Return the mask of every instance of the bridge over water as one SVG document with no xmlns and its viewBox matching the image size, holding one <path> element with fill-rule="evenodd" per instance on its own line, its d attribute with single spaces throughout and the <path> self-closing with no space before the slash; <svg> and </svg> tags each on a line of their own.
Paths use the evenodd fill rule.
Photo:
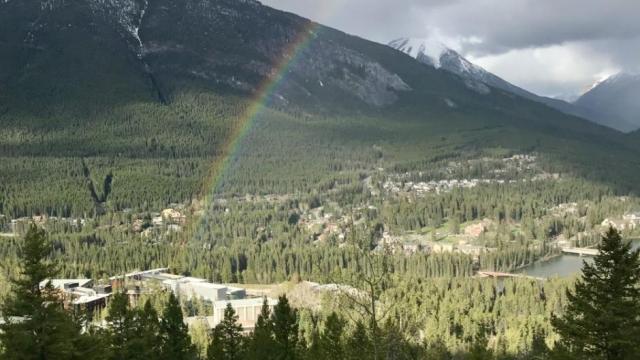
<svg viewBox="0 0 640 360">
<path fill-rule="evenodd" d="M 481 270 L 476 273 L 480 277 L 506 278 L 524 278 L 542 281 L 547 279 L 546 278 L 530 276 L 523 274 L 516 274 L 510 273 L 500 272 L 485 270 Z"/>
<path fill-rule="evenodd" d="M 562 248 L 562 252 L 566 254 L 573 254 L 581 256 L 596 256 L 600 253 L 598 249 L 586 248 Z"/>
</svg>

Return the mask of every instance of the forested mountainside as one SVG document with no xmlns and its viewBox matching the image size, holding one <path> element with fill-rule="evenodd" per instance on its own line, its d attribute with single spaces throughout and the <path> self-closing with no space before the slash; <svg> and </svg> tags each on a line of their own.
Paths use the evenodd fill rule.
<svg viewBox="0 0 640 360">
<path fill-rule="evenodd" d="M 281 152 L 267 152 L 269 169 L 284 184 L 263 188 L 254 185 L 254 176 L 236 182 L 249 184 L 238 192 L 291 192 L 297 177 L 333 179 L 346 176 L 344 171 L 327 171 L 323 151 L 336 144 L 345 149 L 329 160 L 337 169 L 347 165 L 358 172 L 427 162 L 437 153 L 448 157 L 499 148 L 516 151 L 541 152 L 559 169 L 595 180 L 611 182 L 623 192 L 633 189 L 638 149 L 614 132 L 498 90 L 487 92 L 449 73 L 429 68 L 389 48 L 318 25 L 301 18 L 265 7 L 254 1 L 99 1 L 81 0 L 44 2 L 32 0 L 0 3 L 1 121 L 3 129 L 0 145 L 3 158 L 1 212 L 18 216 L 36 213 L 81 214 L 93 211 L 95 201 L 85 183 L 100 189 L 108 174 L 112 180 L 109 194 L 102 200 L 115 208 L 160 207 L 167 203 L 188 201 L 198 195 L 212 163 L 237 127 L 244 125 L 249 108 L 264 81 L 279 76 L 282 53 L 293 57 L 276 89 L 266 99 L 270 109 L 259 116 L 249 135 L 274 144 Z M 629 166 L 602 170 L 614 158 Z M 305 152 L 284 160 L 282 155 L 296 153 L 304 140 Z M 384 156 L 378 158 L 370 148 L 375 145 L 383 147 Z M 293 54 L 288 50 L 295 42 L 306 42 Z M 250 143 L 240 151 L 251 159 Z"/>
</svg>

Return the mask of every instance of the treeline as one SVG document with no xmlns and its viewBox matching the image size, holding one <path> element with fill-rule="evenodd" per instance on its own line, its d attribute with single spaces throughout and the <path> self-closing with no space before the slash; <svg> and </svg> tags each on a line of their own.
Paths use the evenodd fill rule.
<svg viewBox="0 0 640 360">
<path fill-rule="evenodd" d="M 608 186 L 607 181 L 593 182 L 589 174 L 599 172 L 598 161 L 588 162 L 589 158 L 602 156 L 581 145 L 567 153 L 557 147 L 555 138 L 538 139 L 519 133 L 513 137 L 491 139 L 493 146 L 472 146 L 496 135 L 489 130 L 469 128 L 472 124 L 441 118 L 419 121 L 410 114 L 400 114 L 396 122 L 384 116 L 339 114 L 332 117 L 266 109 L 251 119 L 247 118 L 248 102 L 233 96 L 192 91 L 178 93 L 168 105 L 139 100 L 126 101 L 106 109 L 90 109 L 74 102 L 47 112 L 9 112 L 1 117 L 3 131 L 0 135 L 0 212 L 13 218 L 38 214 L 79 217 L 92 215 L 96 209 L 90 197 L 81 163 L 85 161 L 93 184 L 101 184 L 106 174 L 113 174 L 113 193 L 103 206 L 108 210 L 157 211 L 171 203 L 187 203 L 212 192 L 228 198 L 234 195 L 257 194 L 287 194 L 304 195 L 342 191 L 344 204 L 352 197 L 362 194 L 359 188 L 364 178 L 381 173 L 392 175 L 411 172 L 410 180 L 420 180 L 459 177 L 495 177 L 494 170 L 505 170 L 502 158 L 521 153 L 539 153 L 537 167 L 545 171 L 562 173 L 564 179 L 586 178 L 585 189 L 581 190 L 574 185 L 573 194 L 589 193 L 590 199 L 597 199 L 600 193 L 626 193 L 627 187 Z M 510 170 L 502 176 L 508 179 L 531 177 L 530 170 Z M 451 161 L 472 164 L 448 171 L 447 164 Z M 630 166 L 615 170 L 623 172 L 632 180 L 636 169 Z M 227 154 L 230 160 L 225 168 L 215 168 Z M 214 184 L 208 182 L 213 172 L 219 180 Z M 572 157 L 579 157 L 581 161 L 570 162 Z"/>
<path fill-rule="evenodd" d="M 631 199 L 624 201 L 604 195 L 601 201 L 577 201 L 575 212 L 563 213 L 551 209 L 560 202 L 572 202 L 583 195 L 571 195 L 573 187 L 568 180 L 564 185 L 533 186 L 530 192 L 523 194 L 517 189 L 479 188 L 408 200 L 372 201 L 373 207 L 359 210 L 352 206 L 339 206 L 330 195 L 318 195 L 274 201 L 253 200 L 225 202 L 211 207 L 181 232 L 170 232 L 167 228 L 158 227 L 147 238 L 131 230 L 132 221 L 140 214 L 128 212 L 111 212 L 84 222 L 49 221 L 46 225 L 54 246 L 52 257 L 61 262 L 61 272 L 66 277 L 103 278 L 139 269 L 170 266 L 174 271 L 224 282 L 268 283 L 285 281 L 295 274 L 317 281 L 327 281 L 330 275 L 355 269 L 359 255 L 350 243 L 364 239 L 371 250 L 379 245 L 382 229 L 401 234 L 405 231 L 428 229 L 424 239 L 431 239 L 436 225 L 433 219 L 441 218 L 443 222 L 451 222 L 450 217 L 460 216 L 460 222 L 490 218 L 496 227 L 474 241 L 493 250 L 480 253 L 479 258 L 461 254 L 398 253 L 392 256 L 395 271 L 406 276 L 418 277 L 471 276 L 478 267 L 483 269 L 512 270 L 558 252 L 550 239 L 561 234 L 568 238 L 577 233 L 597 230 L 605 214 L 621 214 L 634 209 L 638 201 Z M 332 216 L 345 238 L 339 238 L 334 234 L 320 241 L 301 219 L 312 210 Z M 14 262 L 18 255 L 19 239 L 5 238 L 0 244 L 0 256 L 6 264 Z M 594 245 L 598 239 L 582 235 L 580 245 Z M 508 205 L 492 201 L 495 196 Z M 548 189 L 551 196 L 542 195 Z"/>
<path fill-rule="evenodd" d="M 169 266 L 174 272 L 206 278 L 216 282 L 269 283 L 286 281 L 295 274 L 318 281 L 327 281 L 332 276 L 357 269 L 361 253 L 352 246 L 342 247 L 327 245 L 317 247 L 293 243 L 286 240 L 273 240 L 259 246 L 243 244 L 210 247 L 202 244 L 180 244 L 179 239 L 174 243 L 154 243 L 150 241 L 133 240 L 117 232 L 112 234 L 78 235 L 51 235 L 53 246 L 52 258 L 60 262 L 61 276 L 74 278 L 79 276 L 99 279 L 130 272 L 134 269 L 145 269 Z M 460 276 L 473 276 L 474 268 L 472 256 L 458 254 L 418 254 L 408 257 L 402 254 L 392 256 L 394 269 L 399 273 L 425 277 Z M 3 262 L 7 264 L 14 263 L 19 255 L 19 239 L 4 239 L 0 244 Z M 16 269 L 8 267 L 2 270 L 11 275 Z"/>
<path fill-rule="evenodd" d="M 9 112 L 0 118 L 3 129 L 0 139 L 0 213 L 15 218 L 37 214 L 70 217 L 92 216 L 97 211 L 86 182 L 91 181 L 98 186 L 107 174 L 113 174 L 113 191 L 107 202 L 101 206 L 114 211 L 130 208 L 141 210 L 159 210 L 171 203 L 189 201 L 203 193 L 203 182 L 208 176 L 214 159 L 220 156 L 235 128 L 241 125 L 247 102 L 228 96 L 223 98 L 214 94 L 185 92 L 173 99 L 170 106 L 139 100 L 113 106 L 108 109 L 86 109 L 80 104 L 75 108 L 73 103 L 42 113 Z M 83 161 L 90 175 L 84 174 Z"/>
<path fill-rule="evenodd" d="M 226 308 L 223 321 L 210 331 L 202 328 L 187 329 L 179 301 L 171 292 L 159 313 L 149 299 L 139 308 L 131 308 L 126 294 L 118 293 L 113 295 L 103 321 L 97 327 L 90 314 L 68 313 L 61 307 L 61 299 L 50 283 L 43 287 L 41 281 L 56 277 L 56 265 L 46 259 L 51 247 L 46 241 L 44 232 L 34 227 L 26 235 L 19 263 L 20 277 L 12 281 L 12 290 L 0 306 L 5 323 L 0 326 L 0 355 L 5 359 L 201 359 L 221 360 L 252 359 L 532 359 L 634 359 L 640 349 L 636 336 L 640 328 L 640 250 L 631 251 L 631 245 L 623 241 L 615 230 L 610 230 L 599 247 L 600 253 L 591 264 L 585 264 L 583 276 L 568 290 L 559 283 L 507 282 L 502 286 L 486 281 L 458 281 L 443 279 L 438 282 L 414 280 L 392 280 L 384 256 L 364 262 L 362 271 L 354 275 L 356 290 L 340 293 L 347 303 L 333 302 L 338 311 L 332 311 L 330 306 L 322 313 L 293 308 L 286 297 L 282 295 L 272 312 L 265 302 L 252 333 L 244 333 L 232 306 Z"/>
<path fill-rule="evenodd" d="M 426 226 L 441 226 L 446 220 L 456 218 L 460 223 L 487 218 L 497 222 L 521 222 L 526 225 L 551 214 L 551 209 L 557 205 L 576 202 L 578 206 L 576 217 L 588 216 L 588 223 L 584 226 L 591 227 L 603 220 L 602 214 L 609 214 L 613 212 L 621 212 L 623 208 L 628 208 L 630 204 L 616 204 L 610 190 L 579 180 L 568 179 L 561 181 L 539 181 L 505 185 L 492 184 L 470 189 L 456 189 L 447 193 L 429 195 L 422 199 L 413 199 L 390 202 L 382 213 L 382 221 L 389 226 L 391 230 L 418 230 Z M 526 229 L 525 233 L 531 237 L 543 237 L 553 233 L 548 228 Z M 539 230 L 540 234 L 535 233 Z"/>
</svg>

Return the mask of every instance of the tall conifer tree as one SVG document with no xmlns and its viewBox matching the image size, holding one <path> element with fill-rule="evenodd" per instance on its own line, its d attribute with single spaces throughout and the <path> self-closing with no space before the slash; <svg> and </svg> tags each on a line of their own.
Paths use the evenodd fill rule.
<svg viewBox="0 0 640 360">
<path fill-rule="evenodd" d="M 44 231 L 32 225 L 26 235 L 20 252 L 19 261 L 21 268 L 19 277 L 11 280 L 12 292 L 2 305 L 0 309 L 4 317 L 5 323 L 0 328 L 0 358 L 9 360 L 72 359 L 83 349 L 76 349 L 76 345 L 87 342 L 79 342 L 80 336 L 80 328 L 63 308 L 61 297 L 48 280 L 54 278 L 57 273 L 56 265 L 48 260 L 51 248 Z"/>
<path fill-rule="evenodd" d="M 616 229 L 610 228 L 599 247 L 599 254 L 594 259 L 593 264 L 584 262 L 582 278 L 577 281 L 574 291 L 566 291 L 569 303 L 562 318 L 554 318 L 552 322 L 561 337 L 560 347 L 568 350 L 572 357 L 588 360 L 614 360 L 637 359 L 640 353 L 640 250 L 631 251 L 631 244 L 623 241 Z"/>
<path fill-rule="evenodd" d="M 174 294 L 170 293 L 167 303 L 164 309 L 162 319 L 160 323 L 161 358 L 165 360 L 191 360 L 197 358 L 197 351 L 191 341 L 186 324 L 184 324 L 182 310 L 178 300 Z"/>
<path fill-rule="evenodd" d="M 280 296 L 278 302 L 273 311 L 272 319 L 274 332 L 275 346 L 275 359 L 282 360 L 293 360 L 298 359 L 298 322 L 296 310 L 291 307 L 286 296 Z"/>
</svg>

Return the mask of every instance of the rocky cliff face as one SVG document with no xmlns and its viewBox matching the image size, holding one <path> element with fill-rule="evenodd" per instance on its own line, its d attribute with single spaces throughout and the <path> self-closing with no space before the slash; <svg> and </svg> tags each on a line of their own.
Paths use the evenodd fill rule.
<svg viewBox="0 0 640 360">
<path fill-rule="evenodd" d="M 6 28 L 0 35 L 8 38 L 4 45 L 6 52 L 18 50 L 30 58 L 54 57 L 54 51 L 63 51 L 67 57 L 83 56 L 82 47 L 93 48 L 96 52 L 102 51 L 104 58 L 127 58 L 128 67 L 146 81 L 161 102 L 171 101 L 172 93 L 177 89 L 187 87 L 222 88 L 243 93 L 252 93 L 258 90 L 261 84 L 285 72 L 287 80 L 274 96 L 274 101 L 285 104 L 295 101 L 319 105 L 329 99 L 339 99 L 343 102 L 356 101 L 366 106 L 383 107 L 395 103 L 400 92 L 411 91 L 411 87 L 399 76 L 369 56 L 348 46 L 335 37 L 336 31 L 312 24 L 308 20 L 263 6 L 259 2 L 250 0 L 74 0 L 19 1 L 12 0 L 1 4 L 12 17 L 4 19 Z M 32 74 L 32 69 L 16 63 L 6 68 L 7 72 Z M 302 37 L 312 38 L 307 47 L 303 46 L 294 54 L 290 50 Z M 66 42 L 56 36 L 62 32 L 73 33 Z M 40 51 L 25 51 L 27 45 Z M 292 62 L 284 57 L 296 57 Z M 98 73 L 107 70 L 95 68 Z"/>
<path fill-rule="evenodd" d="M 193 77 L 206 83 L 225 86 L 241 91 L 255 91 L 265 79 L 281 75 L 280 71 L 286 70 L 287 84 L 276 95 L 280 102 L 293 99 L 314 101 L 328 92 L 338 92 L 373 106 L 391 105 L 397 98 L 396 92 L 411 90 L 403 80 L 366 55 L 324 37 L 323 32 L 328 30 L 318 26 L 310 26 L 308 20 L 273 10 L 253 1 L 221 0 L 215 1 L 189 0 L 181 2 L 157 0 L 149 3 L 146 9 L 138 31 L 142 47 L 142 56 L 156 73 L 176 77 Z M 311 38 L 310 45 L 291 51 L 302 36 Z M 283 57 L 297 57 L 294 61 Z M 168 25 L 178 20 L 174 27 Z"/>
</svg>

